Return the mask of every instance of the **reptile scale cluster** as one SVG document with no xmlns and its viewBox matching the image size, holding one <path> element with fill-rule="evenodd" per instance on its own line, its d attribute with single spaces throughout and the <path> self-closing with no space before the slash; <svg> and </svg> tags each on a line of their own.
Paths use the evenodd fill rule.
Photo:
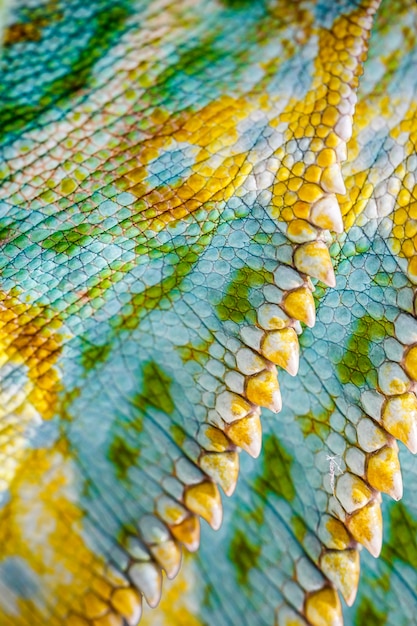
<svg viewBox="0 0 417 626">
<path fill-rule="evenodd" d="M 34 0 L 1 1 L 2 64 L 0 100 L 0 626 L 164 626 L 407 626 L 417 624 L 417 460 L 417 347 L 417 3 L 413 0 Z"/>
</svg>

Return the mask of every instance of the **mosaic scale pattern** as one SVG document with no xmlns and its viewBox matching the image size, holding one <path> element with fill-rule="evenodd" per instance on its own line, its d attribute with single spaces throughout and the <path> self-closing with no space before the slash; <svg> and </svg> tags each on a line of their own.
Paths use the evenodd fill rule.
<svg viewBox="0 0 417 626">
<path fill-rule="evenodd" d="M 410 624 L 415 618 L 416 518 L 413 475 L 417 468 L 403 446 L 417 452 L 417 329 L 414 294 L 417 277 L 415 227 L 416 6 L 409 2 L 346 1 L 254 2 L 223 0 L 203 2 L 58 2 L 13 4 L 4 30 L 3 71 L 0 89 L 1 150 L 0 235 L 1 245 L 0 368 L 1 417 L 0 462 L 0 625 L 132 626 L 141 620 L 143 596 L 148 606 L 141 624 L 280 624 L 287 626 L 362 623 Z M 398 501 L 403 495 L 399 448 L 405 484 L 403 502 L 388 504 L 383 493 Z"/>
</svg>

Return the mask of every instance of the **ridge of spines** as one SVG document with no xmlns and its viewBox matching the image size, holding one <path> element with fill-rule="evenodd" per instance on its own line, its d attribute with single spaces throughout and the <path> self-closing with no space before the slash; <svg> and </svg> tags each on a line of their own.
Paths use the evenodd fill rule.
<svg viewBox="0 0 417 626">
<path fill-rule="evenodd" d="M 356 20 L 339 23 L 341 43 L 347 37 L 351 43 L 330 51 L 330 58 L 323 63 L 323 70 L 328 77 L 324 91 L 332 101 L 322 107 L 323 95 L 316 99 L 312 96 L 312 107 L 303 129 L 300 119 L 289 130 L 288 141 L 306 139 L 309 149 L 298 157 L 283 159 L 273 190 L 272 208 L 278 209 L 276 217 L 287 222 L 286 235 L 293 249 L 290 265 L 278 264 L 273 279 L 281 295 L 272 302 L 266 301 L 258 308 L 256 326 L 241 328 L 240 339 L 241 345 L 236 355 L 236 368 L 226 374 L 224 389 L 218 396 L 215 408 L 209 413 L 209 421 L 201 428 L 190 458 L 190 472 L 176 466 L 175 476 L 184 488 L 180 497 L 157 500 L 155 515 L 144 516 L 138 523 L 138 538 L 126 547 L 131 559 L 125 578 L 116 574 L 117 584 L 111 598 L 111 607 L 130 625 L 139 622 L 141 610 L 141 592 L 151 608 L 160 600 L 163 568 L 169 578 L 175 576 L 181 564 L 181 544 L 192 550 L 197 549 L 199 541 L 199 518 L 205 519 L 216 530 L 223 519 L 218 483 L 229 496 L 233 492 L 238 476 L 240 447 L 256 458 L 260 453 L 261 443 L 260 406 L 277 412 L 282 408 L 276 365 L 293 375 L 297 374 L 299 354 L 298 336 L 302 323 L 313 327 L 315 320 L 312 277 L 331 287 L 336 283 L 327 243 L 329 229 L 339 234 L 344 228 L 336 195 L 345 192 L 340 166 L 346 155 L 346 144 L 351 134 L 356 85 L 366 47 L 372 16 L 379 2 L 371 0 L 361 3 Z M 362 541 L 374 554 L 378 552 L 379 541 L 370 523 L 378 525 L 380 513 L 375 471 L 370 488 L 361 477 L 350 474 L 360 496 L 361 507 L 345 509 L 344 522 L 349 531 L 348 541 L 342 549 L 329 546 L 320 557 L 321 570 L 343 594 L 348 603 L 353 602 L 359 574 L 354 541 Z M 340 601 L 334 588 L 326 582 L 322 588 L 307 593 L 304 605 L 305 623 L 317 626 L 326 614 L 331 624 L 342 624 Z M 390 455 L 391 466 L 395 466 L 395 447 L 389 443 L 368 456 L 366 470 L 371 476 L 373 465 L 384 463 Z M 90 614 L 95 626 L 110 626 L 112 619 L 102 615 L 92 600 Z M 339 58 L 343 51 L 352 54 L 345 68 Z M 71 626 L 83 626 L 83 619 L 73 615 Z M 287 220 L 282 212 L 293 205 L 293 216 Z M 342 580 L 340 573 L 348 563 L 350 574 Z M 343 490 L 338 478 L 335 492 L 339 499 Z M 339 73 L 340 95 L 334 83 Z M 368 541 L 365 537 L 366 532 L 375 534 Z M 123 607 L 130 604 L 130 613 Z"/>
</svg>

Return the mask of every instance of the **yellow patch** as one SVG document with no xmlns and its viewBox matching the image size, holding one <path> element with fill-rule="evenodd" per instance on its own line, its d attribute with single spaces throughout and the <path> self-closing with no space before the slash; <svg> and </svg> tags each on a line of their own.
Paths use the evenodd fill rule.
<svg viewBox="0 0 417 626">
<path fill-rule="evenodd" d="M 13 479 L 20 466 L 25 460 L 26 430 L 29 425 L 36 423 L 43 419 L 51 419 L 55 413 L 58 400 L 58 393 L 61 387 L 59 374 L 55 366 L 60 353 L 62 337 L 57 333 L 60 323 L 57 319 L 49 318 L 46 311 L 40 307 L 20 302 L 18 297 L 0 292 L 0 366 L 7 372 L 12 369 L 17 380 L 11 394 L 9 389 L 0 391 L 0 419 L 2 425 L 0 435 L 0 491 L 5 491 Z"/>
<path fill-rule="evenodd" d="M 331 30 L 323 29 L 319 32 L 319 48 L 315 63 L 313 82 L 310 90 L 302 101 L 291 100 L 284 111 L 270 125 L 277 126 L 287 122 L 288 128 L 284 136 L 285 142 L 306 137 L 312 138 L 309 148 L 314 162 L 307 166 L 304 162 L 304 154 L 294 162 L 290 154 L 285 157 L 277 173 L 278 184 L 274 184 L 272 203 L 274 217 L 290 223 L 297 218 L 308 219 L 311 206 L 328 191 L 323 171 L 330 166 L 340 167 L 338 163 L 337 149 L 345 140 L 334 131 L 342 117 L 336 106 L 350 91 L 356 88 L 366 50 L 366 40 L 358 44 L 358 37 L 363 37 L 363 29 L 356 27 L 355 23 L 357 16 L 363 18 L 363 7 L 346 16 L 340 16 L 335 22 Z M 279 158 L 281 149 L 275 154 Z"/>
<path fill-rule="evenodd" d="M 252 165 L 246 160 L 248 155 L 240 151 L 236 145 L 239 138 L 237 127 L 239 122 L 249 117 L 251 111 L 260 107 L 255 102 L 224 96 L 195 113 L 185 112 L 171 120 L 160 114 L 155 116 L 159 123 L 152 137 L 140 145 L 138 153 L 130 164 L 131 168 L 115 184 L 136 196 L 140 202 L 140 209 L 143 221 L 140 228 L 159 231 L 169 223 L 183 218 L 210 202 L 226 202 L 243 184 L 252 170 Z M 187 178 L 171 184 L 165 183 L 153 188 L 146 182 L 149 175 L 149 164 L 177 142 L 196 146 L 195 161 L 191 168 L 193 172 Z"/>
<path fill-rule="evenodd" d="M 16 295 L 0 292 L 0 366 L 10 362 L 16 365 L 22 365 L 27 368 L 28 386 L 29 391 L 26 399 L 36 410 L 43 419 L 51 419 L 56 412 L 57 394 L 60 389 L 59 374 L 55 366 L 61 351 L 62 337 L 57 331 L 61 327 L 61 322 L 57 317 L 53 317 L 44 307 L 21 302 Z"/>
<path fill-rule="evenodd" d="M 64 617 L 69 607 L 82 614 L 81 599 L 91 586 L 94 576 L 103 569 L 103 565 L 85 544 L 81 534 L 83 514 L 75 502 L 77 496 L 73 482 L 73 466 L 66 444 L 60 441 L 53 450 L 34 449 L 26 450 L 24 461 L 10 486 L 10 501 L 2 508 L 0 518 L 0 542 L 2 546 L 1 561 L 11 557 L 20 557 L 38 577 L 40 589 L 48 589 L 48 602 L 53 608 L 53 612 L 60 616 L 53 624 L 64 623 Z M 28 599 L 20 598 L 18 602 L 19 615 L 13 617 L 15 626 L 25 626 L 29 623 L 37 622 L 41 623 L 46 619 L 41 603 L 37 604 Z M 11 618 L 4 612 L 0 612 L 0 623 Z M 50 608 L 46 608 L 49 616 Z"/>
</svg>

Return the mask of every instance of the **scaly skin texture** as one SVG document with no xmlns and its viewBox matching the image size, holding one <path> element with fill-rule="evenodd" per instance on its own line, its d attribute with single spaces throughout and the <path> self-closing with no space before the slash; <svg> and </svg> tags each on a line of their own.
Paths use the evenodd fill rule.
<svg viewBox="0 0 417 626">
<path fill-rule="evenodd" d="M 19 3 L 4 34 L 3 77 L 0 85 L 0 626 L 133 626 L 142 616 L 142 595 L 151 608 L 145 611 L 141 624 L 188 625 L 408 624 L 414 622 L 417 514 L 412 462 L 406 454 L 417 451 L 417 327 L 413 286 L 417 283 L 415 170 L 417 10 L 411 1 L 94 1 Z M 398 449 L 405 478 L 404 499 Z"/>
</svg>

